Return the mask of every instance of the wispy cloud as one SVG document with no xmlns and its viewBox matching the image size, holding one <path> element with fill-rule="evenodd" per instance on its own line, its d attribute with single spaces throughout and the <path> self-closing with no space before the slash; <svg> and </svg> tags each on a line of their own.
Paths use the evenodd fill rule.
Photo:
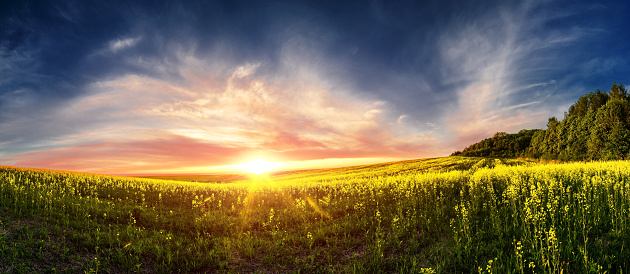
<svg viewBox="0 0 630 274">
<path fill-rule="evenodd" d="M 141 37 L 131 37 L 127 38 L 122 38 L 113 40 L 108 43 L 108 47 L 110 51 L 115 52 L 117 52 L 121 50 L 135 46 L 141 39 Z"/>
<path fill-rule="evenodd" d="M 549 104 L 550 89 L 546 89 L 547 93 L 540 94 L 532 91 L 545 89 L 546 83 L 530 84 L 528 77 L 546 69 L 549 60 L 536 59 L 536 54 L 551 48 L 557 49 L 580 38 L 584 34 L 578 29 L 562 33 L 546 32 L 540 28 L 550 19 L 547 14 L 539 15 L 535 10 L 542 7 L 540 2 L 526 1 L 520 5 L 511 7 L 500 7 L 488 13 L 480 13 L 470 22 L 459 22 L 441 38 L 440 42 L 444 68 L 443 77 L 450 80 L 457 88 L 457 103 L 455 109 L 443 117 L 452 139 L 452 143 L 460 148 L 487 137 L 498 131 L 512 132 L 524 128 L 540 127 L 549 115 L 555 114 Z"/>
</svg>

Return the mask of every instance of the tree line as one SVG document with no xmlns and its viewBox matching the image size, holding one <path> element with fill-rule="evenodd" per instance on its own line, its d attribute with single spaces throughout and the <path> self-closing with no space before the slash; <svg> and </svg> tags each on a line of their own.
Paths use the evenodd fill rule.
<svg viewBox="0 0 630 274">
<path fill-rule="evenodd" d="M 524 157 L 544 159 L 554 159 L 566 161 L 630 159 L 630 97 L 626 88 L 621 84 L 614 83 L 608 92 L 597 91 L 589 93 L 579 98 L 577 102 L 571 106 L 561 121 L 554 117 L 549 117 L 546 129 L 522 130 L 514 134 L 499 132 L 492 137 L 471 145 L 460 151 L 455 152 L 451 155 L 487 157 Z"/>
</svg>

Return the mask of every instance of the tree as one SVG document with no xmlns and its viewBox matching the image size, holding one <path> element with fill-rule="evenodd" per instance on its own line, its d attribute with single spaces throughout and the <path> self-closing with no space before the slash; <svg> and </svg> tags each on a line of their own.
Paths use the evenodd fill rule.
<svg viewBox="0 0 630 274">
<path fill-rule="evenodd" d="M 597 112 L 595 125 L 592 129 L 591 134 L 591 138 L 593 149 L 601 151 L 599 154 L 600 158 L 608 160 L 619 159 L 625 159 L 630 151 L 630 135 L 628 102 L 624 99 L 611 99 L 608 103 Z"/>
<path fill-rule="evenodd" d="M 548 120 L 546 133 L 544 139 L 544 144 L 542 148 L 543 157 L 549 159 L 557 158 L 558 150 L 558 145 L 559 141 L 557 132 L 557 128 L 559 124 L 558 120 L 554 117 L 550 117 Z"/>
<path fill-rule="evenodd" d="M 612 86 L 610 91 L 609 94 L 611 98 L 611 99 L 628 100 L 628 93 L 626 89 L 621 83 L 617 85 L 616 81 Z"/>
<path fill-rule="evenodd" d="M 568 116 L 574 116 L 583 117 L 590 111 L 596 111 L 602 106 L 606 104 L 610 97 L 608 93 L 603 92 L 598 89 L 595 93 L 591 92 L 579 98 L 577 102 L 570 107 L 568 112 Z"/>
</svg>

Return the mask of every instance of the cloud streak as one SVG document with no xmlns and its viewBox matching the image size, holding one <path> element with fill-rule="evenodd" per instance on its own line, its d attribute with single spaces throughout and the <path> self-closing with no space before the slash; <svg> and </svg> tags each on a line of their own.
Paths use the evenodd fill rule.
<svg viewBox="0 0 630 274">
<path fill-rule="evenodd" d="M 125 38 L 113 40 L 108 43 L 108 46 L 111 51 L 115 53 L 126 48 L 129 48 L 135 46 L 141 39 L 141 37 L 138 37 L 134 38 Z"/>
<path fill-rule="evenodd" d="M 443 77 L 455 84 L 457 97 L 455 110 L 445 115 L 444 120 L 453 144 L 458 144 L 459 148 L 490 136 L 495 132 L 502 131 L 513 132 L 525 128 L 540 127 L 547 117 L 556 114 L 555 100 L 549 100 L 552 93 L 542 94 L 536 92 L 547 88 L 547 83 L 528 83 L 526 77 L 544 71 L 546 61 L 531 56 L 539 55 L 548 50 L 557 50 L 581 38 L 583 34 L 579 29 L 562 33 L 546 32 L 541 27 L 556 18 L 538 14 L 538 10 L 545 8 L 544 3 L 535 1 L 525 1 L 519 5 L 513 6 L 501 6 L 486 13 L 481 13 L 473 17 L 473 22 L 457 22 L 455 27 L 443 35 L 440 41 L 443 63 Z"/>
</svg>

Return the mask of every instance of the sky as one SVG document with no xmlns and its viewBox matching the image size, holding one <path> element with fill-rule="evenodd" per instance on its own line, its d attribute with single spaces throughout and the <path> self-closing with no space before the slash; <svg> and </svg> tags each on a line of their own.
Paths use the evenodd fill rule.
<svg viewBox="0 0 630 274">
<path fill-rule="evenodd" d="M 0 2 L 0 165 L 67 170 L 110 174 L 223 173 L 231 166 L 257 159 L 284 163 L 284 169 L 327 167 L 444 156 L 500 132 L 516 133 L 521 129 L 544 128 L 550 116 L 562 118 L 564 111 L 582 95 L 599 89 L 608 91 L 614 82 L 630 82 L 630 2 L 620 1 L 282 1 L 17 1 Z"/>
</svg>

